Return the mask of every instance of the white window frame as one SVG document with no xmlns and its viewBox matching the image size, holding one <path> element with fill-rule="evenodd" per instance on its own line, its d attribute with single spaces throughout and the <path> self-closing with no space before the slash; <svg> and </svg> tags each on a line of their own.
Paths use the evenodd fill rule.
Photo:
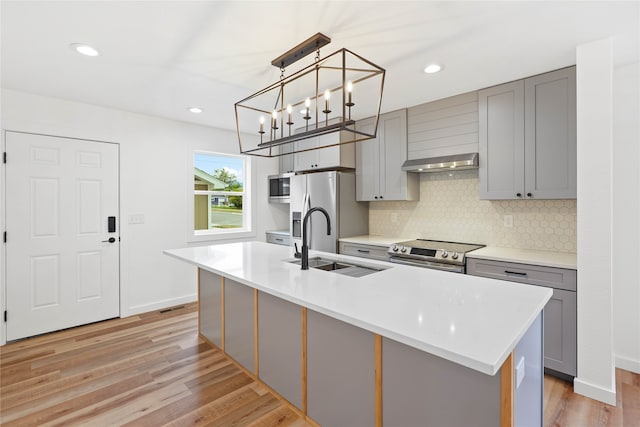
<svg viewBox="0 0 640 427">
<path fill-rule="evenodd" d="M 252 195 L 255 187 L 254 182 L 253 164 L 251 156 L 238 155 L 202 150 L 193 150 L 190 155 L 188 169 L 189 173 L 188 183 L 189 187 L 187 208 L 187 242 L 194 242 L 213 241 L 222 240 L 256 238 L 255 217 L 255 206 Z M 243 160 L 243 192 L 194 190 L 193 178 L 194 176 L 195 154 L 202 154 L 219 157 L 238 158 Z M 194 217 L 194 195 L 213 195 L 236 196 L 241 195 L 243 198 L 243 228 L 217 229 L 195 230 Z"/>
</svg>

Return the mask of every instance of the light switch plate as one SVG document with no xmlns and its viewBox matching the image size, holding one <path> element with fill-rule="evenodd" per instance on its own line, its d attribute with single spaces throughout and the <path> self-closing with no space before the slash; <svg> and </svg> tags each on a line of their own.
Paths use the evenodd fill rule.
<svg viewBox="0 0 640 427">
<path fill-rule="evenodd" d="M 516 390 L 520 385 L 525 377 L 525 359 L 523 355 L 519 361 L 516 367 Z"/>
<path fill-rule="evenodd" d="M 131 224 L 144 224 L 145 221 L 144 214 L 140 213 L 135 213 L 137 214 L 129 214 L 128 217 L 128 223 Z"/>
<path fill-rule="evenodd" d="M 508 228 L 512 228 L 513 226 L 513 215 L 509 215 L 504 215 L 503 218 L 503 223 L 504 227 Z"/>
</svg>

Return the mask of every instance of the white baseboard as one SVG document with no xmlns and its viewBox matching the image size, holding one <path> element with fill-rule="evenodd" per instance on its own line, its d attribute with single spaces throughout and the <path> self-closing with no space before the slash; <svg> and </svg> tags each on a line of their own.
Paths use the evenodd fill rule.
<svg viewBox="0 0 640 427">
<path fill-rule="evenodd" d="M 633 372 L 640 375 L 640 360 L 636 360 L 619 356 L 615 356 L 615 363 L 616 367 L 622 369 Z"/>
<path fill-rule="evenodd" d="M 158 310 L 178 305 L 183 304 L 189 303 L 197 301 L 197 294 L 195 293 L 193 294 L 184 296 L 179 298 L 169 299 L 157 302 L 135 306 L 130 307 L 122 312 L 120 317 L 126 317 L 139 314 Z"/>
<path fill-rule="evenodd" d="M 578 378 L 575 378 L 573 383 L 574 387 L 574 392 L 582 395 L 602 402 L 616 407 L 616 392 L 615 388 L 611 390 L 612 389 L 606 389 L 583 381 Z"/>
</svg>

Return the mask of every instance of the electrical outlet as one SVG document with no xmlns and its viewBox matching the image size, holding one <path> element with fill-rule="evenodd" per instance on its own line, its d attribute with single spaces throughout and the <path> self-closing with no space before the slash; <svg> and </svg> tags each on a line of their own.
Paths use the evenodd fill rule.
<svg viewBox="0 0 640 427">
<path fill-rule="evenodd" d="M 523 355 L 519 361 L 516 367 L 516 390 L 520 386 L 525 377 L 525 359 Z"/>
<path fill-rule="evenodd" d="M 398 214 L 394 212 L 392 214 L 391 212 L 390 219 L 392 224 L 396 224 L 398 221 Z"/>
<path fill-rule="evenodd" d="M 504 227 L 508 228 L 512 228 L 513 226 L 513 215 L 509 215 L 504 215 L 503 218 L 503 223 Z"/>
</svg>

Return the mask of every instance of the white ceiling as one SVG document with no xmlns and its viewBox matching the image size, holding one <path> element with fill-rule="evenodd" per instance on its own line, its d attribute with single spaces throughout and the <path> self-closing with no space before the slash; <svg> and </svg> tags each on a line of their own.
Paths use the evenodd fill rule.
<svg viewBox="0 0 640 427">
<path fill-rule="evenodd" d="M 575 46 L 610 36 L 614 39 L 614 63 L 619 66 L 640 61 L 640 1 L 557 2 L 553 1 L 516 2 L 356 1 L 51 1 L 1 1 L 1 87 L 16 90 L 229 129 L 234 129 L 233 103 L 278 80 L 279 70 L 270 65 L 272 59 L 319 31 L 331 37 L 333 42 L 320 51 L 324 55 L 345 47 L 387 69 L 382 111 L 390 111 L 575 64 Z M 102 55 L 94 58 L 81 56 L 68 47 L 76 41 L 96 47 Z M 444 72 L 428 76 L 421 71 L 431 60 L 445 64 Z M 196 116 L 185 109 L 193 105 L 205 110 Z M 313 55 L 300 62 L 305 65 L 313 61 Z M 301 68 L 294 63 L 287 72 Z"/>
</svg>

